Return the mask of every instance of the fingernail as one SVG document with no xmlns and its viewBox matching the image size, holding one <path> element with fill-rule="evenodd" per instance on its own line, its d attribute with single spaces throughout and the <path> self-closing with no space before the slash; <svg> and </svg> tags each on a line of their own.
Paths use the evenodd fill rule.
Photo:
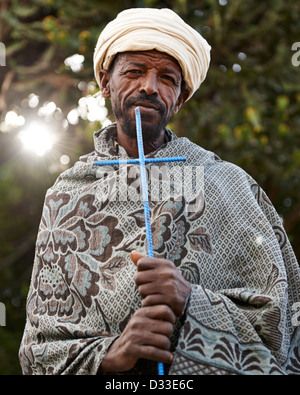
<svg viewBox="0 0 300 395">
<path fill-rule="evenodd" d="M 137 259 L 135 258 L 136 252 L 136 250 L 132 250 L 130 253 L 130 257 L 132 261 L 136 266 L 137 263 Z"/>
</svg>

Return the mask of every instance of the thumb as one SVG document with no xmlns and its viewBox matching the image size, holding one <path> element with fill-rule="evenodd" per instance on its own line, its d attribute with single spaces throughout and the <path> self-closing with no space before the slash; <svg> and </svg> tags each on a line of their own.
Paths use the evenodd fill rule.
<svg viewBox="0 0 300 395">
<path fill-rule="evenodd" d="M 146 256 L 144 255 L 139 252 L 135 250 L 132 250 L 130 253 L 130 257 L 134 264 L 137 266 L 137 264 L 138 260 Z"/>
</svg>

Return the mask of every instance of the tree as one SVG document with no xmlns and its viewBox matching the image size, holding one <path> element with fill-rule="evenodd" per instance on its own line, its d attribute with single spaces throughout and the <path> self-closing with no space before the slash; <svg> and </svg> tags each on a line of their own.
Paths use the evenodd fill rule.
<svg viewBox="0 0 300 395">
<path fill-rule="evenodd" d="M 123 9 L 133 7 L 169 7 L 177 12 L 206 38 L 212 47 L 212 60 L 207 79 L 201 88 L 172 121 L 170 126 L 178 135 L 185 136 L 224 159 L 238 164 L 254 177 L 267 193 L 282 217 L 297 256 L 300 256 L 300 222 L 299 173 L 300 157 L 300 84 L 297 46 L 292 47 L 299 39 L 300 5 L 290 0 L 259 1 L 225 0 L 177 0 L 173 1 L 139 0 L 95 0 L 71 2 L 64 0 L 1 0 L 0 42 L 6 45 L 6 66 L 0 66 L 0 142 L 1 146 L 0 169 L 1 198 L 0 203 L 0 302 L 5 303 L 7 327 L 0 327 L 0 374 L 20 374 L 17 354 L 25 322 L 25 304 L 32 267 L 35 239 L 46 189 L 52 184 L 58 173 L 72 165 L 80 155 L 92 150 L 92 133 L 113 118 L 108 103 L 93 96 L 97 91 L 93 73 L 92 55 L 97 38 L 103 27 Z M 29 143 L 37 155 L 23 149 L 28 129 L 32 131 L 38 128 L 38 132 Z M 37 138 L 48 129 L 47 141 L 42 149 L 35 145 Z"/>
</svg>

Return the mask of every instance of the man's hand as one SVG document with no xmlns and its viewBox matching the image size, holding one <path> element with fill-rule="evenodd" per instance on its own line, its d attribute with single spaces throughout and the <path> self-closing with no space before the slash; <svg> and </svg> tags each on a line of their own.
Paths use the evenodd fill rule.
<svg viewBox="0 0 300 395">
<path fill-rule="evenodd" d="M 171 363 L 173 358 L 170 348 L 170 338 L 172 334 L 173 328 L 176 318 L 171 309 L 165 305 L 159 305 L 141 308 L 134 313 L 121 335 L 113 342 L 101 364 L 100 373 L 128 371 L 134 367 L 139 358 L 143 358 L 164 363 Z"/>
<path fill-rule="evenodd" d="M 169 306 L 176 316 L 180 317 L 183 312 L 185 301 L 191 290 L 189 282 L 184 279 L 180 271 L 176 267 L 174 263 L 168 260 L 146 257 L 136 251 L 132 251 L 130 257 L 136 265 L 138 270 L 135 280 L 138 290 L 142 298 L 142 307 L 153 306 L 163 304 Z"/>
<path fill-rule="evenodd" d="M 185 301 L 191 290 L 190 284 L 185 280 L 173 262 L 164 259 L 148 258 L 136 251 L 132 251 L 130 257 L 137 267 L 138 272 L 135 278 L 135 282 L 142 299 L 142 308 L 136 311 L 129 321 L 121 335 L 113 342 L 101 364 L 100 373 L 128 371 L 134 367 L 138 359 L 142 358 L 164 363 L 168 363 L 172 362 L 173 356 L 170 350 L 171 345 L 170 340 L 175 322 L 177 317 L 181 316 L 185 303 Z"/>
</svg>

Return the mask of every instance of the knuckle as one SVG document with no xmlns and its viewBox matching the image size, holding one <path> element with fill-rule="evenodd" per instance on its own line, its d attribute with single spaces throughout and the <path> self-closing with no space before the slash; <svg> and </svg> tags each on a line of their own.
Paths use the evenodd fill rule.
<svg viewBox="0 0 300 395">
<path fill-rule="evenodd" d="M 160 349 L 165 350 L 169 350 L 171 345 L 169 338 L 164 336 L 164 338 L 163 336 L 157 344 L 157 347 Z"/>
<path fill-rule="evenodd" d="M 146 293 L 145 287 L 141 286 L 139 286 L 138 289 L 138 291 L 141 297 L 144 298 L 146 295 L 147 297 L 147 291 Z"/>
<path fill-rule="evenodd" d="M 140 278 L 141 277 L 139 273 L 138 273 L 134 276 L 134 280 L 137 285 L 139 285 L 141 281 Z"/>
<path fill-rule="evenodd" d="M 171 348 L 171 342 L 169 338 L 166 338 L 165 341 L 165 349 L 168 350 Z"/>
<path fill-rule="evenodd" d="M 173 323 L 172 325 L 169 321 L 167 324 L 168 325 L 167 330 L 167 335 L 170 337 L 172 335 L 173 331 Z"/>
<path fill-rule="evenodd" d="M 170 307 L 166 304 L 162 305 L 161 306 L 162 314 L 167 317 L 170 315 L 171 311 Z"/>
<path fill-rule="evenodd" d="M 143 315 L 142 312 L 140 312 L 141 309 L 137 311 L 131 319 L 130 322 L 130 326 L 132 330 L 139 330 L 143 327 L 144 321 Z"/>
<path fill-rule="evenodd" d="M 175 262 L 169 261 L 171 260 L 166 260 L 166 264 L 169 268 L 176 269 L 176 267 L 174 263 Z"/>
</svg>

